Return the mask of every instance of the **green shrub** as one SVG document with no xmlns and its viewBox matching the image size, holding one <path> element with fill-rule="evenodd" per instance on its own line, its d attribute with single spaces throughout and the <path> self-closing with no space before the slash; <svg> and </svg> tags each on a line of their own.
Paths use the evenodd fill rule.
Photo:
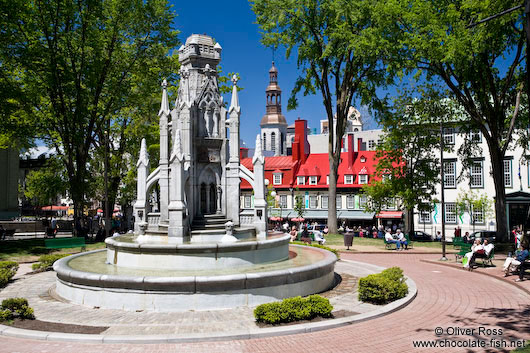
<svg viewBox="0 0 530 353">
<path fill-rule="evenodd" d="M 375 304 L 385 304 L 404 297 L 408 294 L 408 287 L 405 281 L 402 270 L 396 266 L 385 270 L 378 274 L 373 274 L 359 279 L 359 301 L 368 302 Z"/>
<path fill-rule="evenodd" d="M 7 309 L 5 310 L 0 310 L 0 322 L 5 321 L 11 320 L 13 319 L 13 315 L 11 311 Z"/>
<path fill-rule="evenodd" d="M 314 247 L 315 247 L 329 251 L 336 255 L 337 258 L 340 259 L 340 255 L 338 251 L 335 249 L 322 245 L 315 243 L 310 244 L 298 241 L 293 241 L 295 242 L 291 242 L 292 244 L 309 246 Z"/>
<path fill-rule="evenodd" d="M 256 321 L 274 325 L 275 324 L 304 320 L 309 320 L 318 316 L 325 317 L 330 317 L 333 309 L 328 299 L 317 295 L 313 295 L 306 298 L 298 297 L 289 298 L 285 299 L 281 302 L 268 303 L 260 305 L 254 310 L 254 314 Z"/>
<path fill-rule="evenodd" d="M 18 269 L 19 266 L 17 262 L 11 261 L 0 261 L 0 287 L 4 287 L 9 281 L 16 273 Z"/>
<path fill-rule="evenodd" d="M 44 271 L 51 270 L 53 267 L 54 262 L 62 258 L 71 255 L 69 254 L 47 254 L 39 257 L 39 262 L 32 265 L 32 269 L 35 270 L 40 270 Z"/>
<path fill-rule="evenodd" d="M 17 317 L 21 319 L 34 319 L 34 310 L 30 307 L 29 307 L 27 299 L 23 298 L 9 298 L 4 300 L 3 300 L 1 305 L 2 313 L 0 317 L 9 317 L 5 320 L 8 320 Z M 6 312 L 9 310 L 10 314 Z"/>
</svg>

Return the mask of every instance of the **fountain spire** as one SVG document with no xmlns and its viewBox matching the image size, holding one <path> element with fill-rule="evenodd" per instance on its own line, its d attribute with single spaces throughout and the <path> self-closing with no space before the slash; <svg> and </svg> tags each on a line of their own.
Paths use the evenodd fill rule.
<svg viewBox="0 0 530 353">
<path fill-rule="evenodd" d="M 238 79 L 236 75 L 234 74 L 232 78 L 233 87 L 231 100 L 231 104 L 229 108 L 229 113 L 230 113 L 234 110 L 239 113 L 240 112 L 240 108 L 239 103 L 237 85 Z"/>
<path fill-rule="evenodd" d="M 158 116 L 161 116 L 161 114 L 166 114 L 164 115 L 168 116 L 170 112 L 169 105 L 167 90 L 167 85 L 168 87 L 167 81 L 168 80 L 164 79 L 161 85 L 163 89 L 162 95 L 161 106 L 160 110 L 159 111 Z"/>
</svg>

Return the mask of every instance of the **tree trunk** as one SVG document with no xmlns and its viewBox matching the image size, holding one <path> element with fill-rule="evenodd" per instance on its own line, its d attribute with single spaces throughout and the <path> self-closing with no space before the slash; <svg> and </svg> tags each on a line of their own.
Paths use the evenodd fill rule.
<svg viewBox="0 0 530 353">
<path fill-rule="evenodd" d="M 330 168 L 329 173 L 328 203 L 328 222 L 327 222 L 329 233 L 334 234 L 338 233 L 337 220 L 336 195 L 337 187 L 337 181 L 338 161 L 335 161 L 333 154 L 330 150 L 329 152 L 329 164 Z"/>
<path fill-rule="evenodd" d="M 507 239 L 508 230 L 506 212 L 505 191 L 503 169 L 503 161 L 504 157 L 499 146 L 488 141 L 488 144 L 490 151 L 492 170 L 492 174 L 496 193 L 495 202 L 495 210 L 497 233 L 496 241 L 501 242 Z"/>
</svg>

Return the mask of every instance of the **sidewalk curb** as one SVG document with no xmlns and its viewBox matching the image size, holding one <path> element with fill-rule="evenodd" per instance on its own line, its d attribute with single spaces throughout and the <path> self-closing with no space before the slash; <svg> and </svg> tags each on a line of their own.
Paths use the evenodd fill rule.
<svg viewBox="0 0 530 353">
<path fill-rule="evenodd" d="M 81 334 L 26 330 L 0 324 L 0 335 L 4 336 L 40 340 L 70 342 L 99 343 L 129 343 L 144 344 L 167 343 L 180 343 L 214 341 L 235 340 L 280 336 L 321 331 L 340 327 L 381 317 L 392 313 L 405 307 L 413 301 L 417 295 L 418 290 L 415 282 L 410 278 L 406 276 L 406 282 L 409 288 L 409 292 L 407 296 L 370 312 L 341 318 L 289 326 L 278 327 L 256 328 L 225 333 L 205 335 L 201 334 L 173 335 L 145 335 L 141 336 L 109 335 Z M 360 262 L 349 260 L 340 260 L 347 263 L 360 264 Z M 375 268 L 384 269 L 378 266 L 362 263 L 364 265 L 371 266 Z"/>
<path fill-rule="evenodd" d="M 478 271 L 473 271 L 471 272 L 486 276 L 490 278 L 493 278 L 511 285 L 526 293 L 526 294 L 530 296 L 530 290 L 527 289 L 517 284 L 517 283 L 506 278 L 497 276 L 482 272 Z M 420 262 L 428 263 L 447 267 L 452 268 L 456 270 L 461 270 L 461 268 L 459 268 L 448 263 L 441 263 L 434 260 L 420 259 Z"/>
</svg>

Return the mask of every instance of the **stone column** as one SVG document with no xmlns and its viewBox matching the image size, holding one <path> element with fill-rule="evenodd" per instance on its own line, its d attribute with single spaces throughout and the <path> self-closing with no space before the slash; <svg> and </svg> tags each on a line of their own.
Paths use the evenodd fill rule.
<svg viewBox="0 0 530 353">
<path fill-rule="evenodd" d="M 171 185 L 169 198 L 170 200 L 168 207 L 169 222 L 168 231 L 168 236 L 176 238 L 178 244 L 189 241 L 188 222 L 186 211 L 186 205 L 184 202 L 184 169 L 183 171 L 184 156 L 182 150 L 180 134 L 180 130 L 176 129 L 172 152 L 170 160 L 171 166 Z"/>
<path fill-rule="evenodd" d="M 135 229 L 135 233 L 139 235 L 140 229 L 140 224 L 147 221 L 147 192 L 146 188 L 147 184 L 147 179 L 150 167 L 149 162 L 149 156 L 147 152 L 146 141 L 144 137 L 141 142 L 141 146 L 139 159 L 137 163 L 137 199 L 134 205 Z"/>
<path fill-rule="evenodd" d="M 229 128 L 230 132 L 229 145 L 229 159 L 226 171 L 227 175 L 226 196 L 226 210 L 227 218 L 232 220 L 235 226 L 239 226 L 240 224 L 239 216 L 240 210 L 240 205 L 239 201 L 240 197 L 240 179 L 239 175 L 240 157 L 240 135 L 239 126 L 241 110 L 239 104 L 237 88 L 237 77 L 234 75 L 232 79 L 233 84 L 233 88 L 230 107 L 228 111 L 229 115 Z"/>
<path fill-rule="evenodd" d="M 217 195 L 217 205 L 216 214 L 221 214 L 222 212 L 221 206 L 222 188 L 219 184 L 216 189 Z"/>
<path fill-rule="evenodd" d="M 258 234 L 258 239 L 265 239 L 267 235 L 267 222 L 268 218 L 267 209 L 268 209 L 266 199 L 264 169 L 265 160 L 262 155 L 260 135 L 257 135 L 255 153 L 253 158 L 254 174 L 254 207 L 255 211 L 254 216 L 254 226 L 256 227 Z"/>
<path fill-rule="evenodd" d="M 160 192 L 160 223 L 167 222 L 168 216 L 169 190 L 169 175 L 168 154 L 169 150 L 168 129 L 168 119 L 170 114 L 167 90 L 167 82 L 165 79 L 162 84 L 163 91 L 160 110 L 158 114 L 160 119 L 159 123 L 160 129 L 160 159 L 159 163 L 160 169 L 160 176 L 159 180 Z"/>
</svg>

